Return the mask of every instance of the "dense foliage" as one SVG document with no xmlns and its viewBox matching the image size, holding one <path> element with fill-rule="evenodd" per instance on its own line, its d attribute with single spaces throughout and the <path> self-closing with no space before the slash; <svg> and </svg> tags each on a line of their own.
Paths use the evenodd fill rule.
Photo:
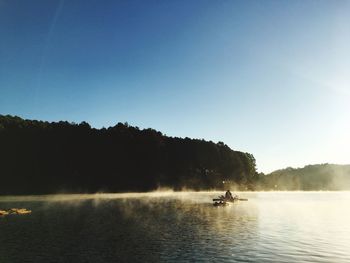
<svg viewBox="0 0 350 263">
<path fill-rule="evenodd" d="M 257 189 L 268 190 L 350 190 L 350 165 L 321 164 L 317 165 L 308 165 L 303 168 L 288 168 L 275 171 L 267 175 L 259 175 L 259 184 L 257 185 Z"/>
<path fill-rule="evenodd" d="M 156 189 L 160 187 L 170 187 L 176 190 L 187 188 L 198 190 L 203 189 L 220 189 L 228 187 L 227 184 L 232 184 L 245 189 L 253 186 L 257 174 L 253 155 L 233 150 L 222 142 L 216 143 L 196 139 L 168 137 L 159 132 L 152 129 L 141 130 L 135 127 L 120 123 L 113 127 L 98 129 L 91 128 L 89 124 L 85 122 L 77 124 L 60 121 L 52 123 L 32 120 L 24 120 L 18 117 L 0 115 L 0 143 L 1 147 L 0 156 L 0 194 L 36 194 L 64 192 L 93 192 L 102 191 L 111 192 L 134 191 L 147 191 Z"/>
</svg>

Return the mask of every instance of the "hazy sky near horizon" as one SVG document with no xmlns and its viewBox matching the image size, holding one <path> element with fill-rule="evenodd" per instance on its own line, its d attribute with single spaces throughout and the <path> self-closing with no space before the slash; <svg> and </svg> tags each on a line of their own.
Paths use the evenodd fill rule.
<svg viewBox="0 0 350 263">
<path fill-rule="evenodd" d="M 64 120 L 77 122 L 86 121 L 95 127 L 109 126 L 126 121 L 130 124 L 142 128 L 152 127 L 170 136 L 201 138 L 214 141 L 223 141 L 233 149 L 253 153 L 257 160 L 258 170 L 265 172 L 289 166 L 299 167 L 312 163 L 350 163 L 350 1 L 280 1 L 142 0 L 138 1 L 56 0 L 0 0 L 0 114 L 18 115 L 24 118 L 53 121 Z"/>
</svg>

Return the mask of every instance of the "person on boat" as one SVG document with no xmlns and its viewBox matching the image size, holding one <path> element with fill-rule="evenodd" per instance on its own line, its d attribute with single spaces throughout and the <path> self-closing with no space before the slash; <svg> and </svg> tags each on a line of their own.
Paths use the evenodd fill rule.
<svg viewBox="0 0 350 263">
<path fill-rule="evenodd" d="M 231 194 L 230 190 L 227 190 L 225 194 L 225 199 L 228 200 L 232 200 L 233 199 L 232 192 Z"/>
</svg>

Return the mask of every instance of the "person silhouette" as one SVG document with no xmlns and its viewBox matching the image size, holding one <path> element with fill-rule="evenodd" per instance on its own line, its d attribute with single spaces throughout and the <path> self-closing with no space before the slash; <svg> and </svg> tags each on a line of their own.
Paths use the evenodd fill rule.
<svg viewBox="0 0 350 263">
<path fill-rule="evenodd" d="M 225 194 L 225 199 L 228 200 L 232 200 L 233 199 L 232 192 L 231 194 L 230 190 L 227 190 Z"/>
</svg>

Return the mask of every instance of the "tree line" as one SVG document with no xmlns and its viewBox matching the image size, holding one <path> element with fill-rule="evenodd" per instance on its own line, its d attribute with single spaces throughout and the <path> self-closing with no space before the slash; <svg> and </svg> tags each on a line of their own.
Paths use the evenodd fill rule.
<svg viewBox="0 0 350 263">
<path fill-rule="evenodd" d="M 0 143 L 1 147 L 0 156 L 0 194 L 46 194 L 64 192 L 68 193 L 95 192 L 101 191 L 106 192 L 149 191 L 162 187 L 169 187 L 175 190 L 188 189 L 198 190 L 223 189 L 235 186 L 241 189 L 254 189 L 258 178 L 255 157 L 251 154 L 233 150 L 222 142 L 215 143 L 210 141 L 186 138 L 169 137 L 153 129 L 141 129 L 131 126 L 126 123 L 119 123 L 112 127 L 99 129 L 92 128 L 88 123 L 84 122 L 77 124 L 64 121 L 54 122 L 31 120 L 26 120 L 16 116 L 0 115 Z"/>
<path fill-rule="evenodd" d="M 294 168 L 290 167 L 283 169 L 277 170 L 267 175 L 259 174 L 255 189 L 260 190 L 290 190 L 315 191 L 326 190 L 330 191 L 341 190 L 350 190 L 350 165 L 340 165 L 324 163 L 326 164 L 307 165 L 302 168 Z"/>
</svg>

